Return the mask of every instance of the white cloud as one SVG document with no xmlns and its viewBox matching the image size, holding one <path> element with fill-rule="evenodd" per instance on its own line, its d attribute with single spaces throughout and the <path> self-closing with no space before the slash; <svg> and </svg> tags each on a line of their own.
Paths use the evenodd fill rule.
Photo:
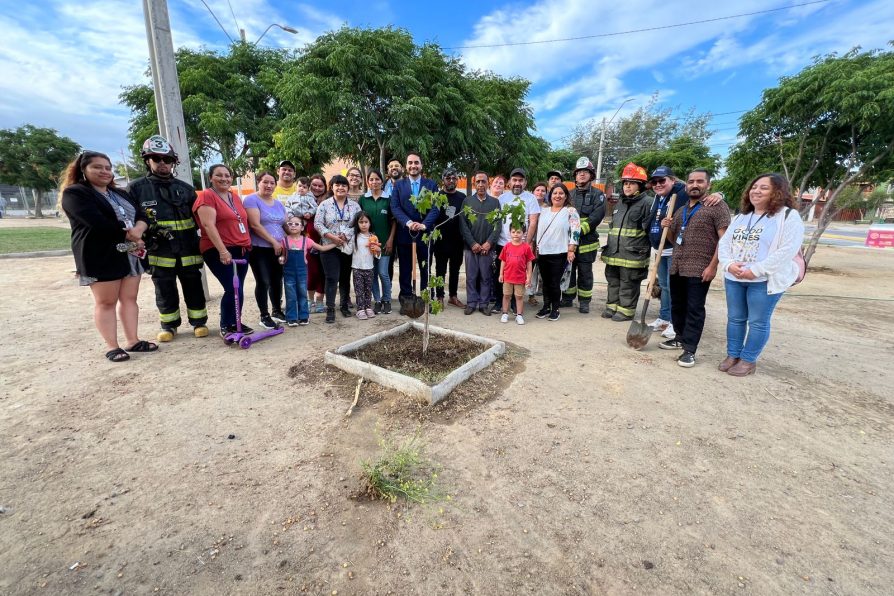
<svg viewBox="0 0 894 596">
<path fill-rule="evenodd" d="M 118 103 L 123 86 L 147 82 L 148 53 L 142 3 L 132 0 L 98 0 L 88 3 L 57 0 L 12 7 L 11 0 L 1 0 L 0 29 L 4 33 L 0 48 L 0 127 L 16 127 L 26 123 L 53 128 L 84 146 L 115 153 L 127 143 L 129 111 Z M 263 46 L 297 47 L 315 39 L 322 29 L 340 20 L 309 7 L 286 14 L 274 8 L 270 0 L 242 0 L 233 4 L 240 26 L 246 29 L 246 36 L 252 43 L 272 22 L 299 28 L 299 35 L 288 34 L 275 27 L 264 37 Z M 201 3 L 170 0 L 169 7 L 174 47 L 225 49 L 230 42 Z M 229 34 L 238 39 L 238 34 L 226 0 L 210 0 L 209 4 Z"/>
</svg>

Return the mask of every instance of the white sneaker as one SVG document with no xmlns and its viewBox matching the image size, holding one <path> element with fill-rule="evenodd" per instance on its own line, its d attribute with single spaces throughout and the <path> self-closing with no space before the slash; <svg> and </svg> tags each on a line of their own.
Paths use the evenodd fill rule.
<svg viewBox="0 0 894 596">
<path fill-rule="evenodd" d="M 524 325 L 525 323 L 523 316 L 521 314 L 517 314 L 515 319 L 517 324 L 520 325 Z"/>
<path fill-rule="evenodd" d="M 677 336 L 674 330 L 673 325 L 669 323 L 665 329 L 661 334 L 662 337 L 669 339 L 673 339 Z"/>
<path fill-rule="evenodd" d="M 671 324 L 670 321 L 665 320 L 659 317 L 655 319 L 655 320 L 648 324 L 655 332 L 659 332 L 663 331 Z"/>
<path fill-rule="evenodd" d="M 508 323 L 509 317 L 508 313 L 504 313 L 501 315 L 500 322 L 503 323 Z"/>
</svg>

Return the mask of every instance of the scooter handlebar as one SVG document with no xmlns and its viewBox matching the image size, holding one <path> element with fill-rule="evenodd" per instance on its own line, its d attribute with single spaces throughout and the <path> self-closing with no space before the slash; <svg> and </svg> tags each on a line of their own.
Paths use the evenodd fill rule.
<svg viewBox="0 0 894 596">
<path fill-rule="evenodd" d="M 243 265 L 248 263 L 248 260 L 246 259 L 232 259 L 232 262 L 236 264 Z"/>
</svg>

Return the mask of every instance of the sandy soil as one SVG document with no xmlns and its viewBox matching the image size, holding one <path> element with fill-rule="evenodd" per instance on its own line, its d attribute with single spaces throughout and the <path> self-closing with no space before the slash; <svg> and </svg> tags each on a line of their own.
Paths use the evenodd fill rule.
<svg viewBox="0 0 894 596">
<path fill-rule="evenodd" d="M 0 310 L 6 335 L 0 346 L 0 554 L 0 592 L 7 594 L 254 594 L 306 592 L 316 594 L 581 594 L 642 592 L 660 594 L 890 594 L 894 581 L 892 438 L 894 253 L 821 247 L 807 280 L 779 303 L 772 338 L 755 376 L 739 380 L 715 371 L 723 355 L 725 310 L 719 282 L 710 296 L 708 322 L 695 369 L 681 369 L 654 337 L 642 353 L 625 345 L 626 325 L 568 312 L 556 324 L 532 319 L 523 327 L 449 307 L 436 324 L 509 341 L 515 346 L 505 364 L 465 385 L 434 414 L 365 384 L 354 416 L 343 417 L 355 389 L 353 379 L 320 369 L 323 351 L 400 321 L 397 315 L 325 326 L 321 318 L 243 351 L 213 338 L 184 337 L 124 364 L 109 364 L 91 320 L 91 293 L 75 284 L 70 257 L 0 260 Z M 419 430 L 451 501 L 409 507 L 359 499 L 361 459 L 376 456 L 378 436 L 408 437 Z M 151 281 L 145 277 L 140 295 L 142 336 L 154 336 L 156 316 Z M 258 314 L 250 297 L 246 320 L 254 323 Z"/>
</svg>

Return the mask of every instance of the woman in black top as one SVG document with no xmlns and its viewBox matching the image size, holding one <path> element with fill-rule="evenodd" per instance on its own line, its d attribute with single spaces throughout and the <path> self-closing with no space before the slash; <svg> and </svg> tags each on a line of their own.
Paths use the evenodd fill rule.
<svg viewBox="0 0 894 596">
<path fill-rule="evenodd" d="M 157 350 L 157 344 L 140 340 L 137 333 L 138 313 L 137 297 L 141 278 L 144 269 L 137 255 L 143 253 L 145 246 L 141 237 L 148 227 L 148 221 L 140 206 L 127 192 L 115 188 L 111 162 L 105 154 L 85 150 L 67 167 L 63 182 L 62 207 L 70 221 L 73 253 L 81 285 L 90 286 L 95 301 L 94 323 L 109 348 L 106 357 L 113 362 L 121 362 L 130 359 L 128 352 L 149 352 Z M 123 349 L 118 345 L 116 307 L 120 318 L 128 348 Z"/>
</svg>

